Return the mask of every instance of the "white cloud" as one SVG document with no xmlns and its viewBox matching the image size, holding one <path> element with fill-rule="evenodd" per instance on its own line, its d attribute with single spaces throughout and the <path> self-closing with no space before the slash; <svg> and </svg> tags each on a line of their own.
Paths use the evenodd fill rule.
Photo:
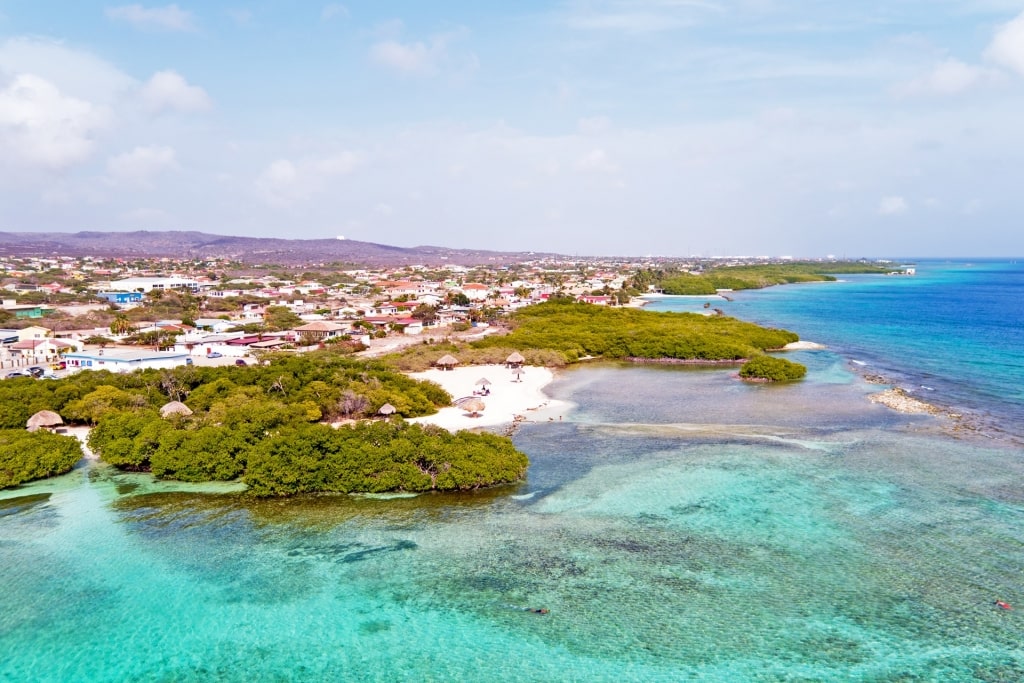
<svg viewBox="0 0 1024 683">
<path fill-rule="evenodd" d="M 1014 19 L 999 28 L 985 53 L 985 57 L 995 63 L 1014 71 L 1024 77 L 1024 11 Z"/>
<path fill-rule="evenodd" d="M 577 164 L 577 168 L 583 171 L 611 173 L 616 171 L 617 167 L 609 158 L 604 149 L 593 149 L 578 160 Z"/>
<path fill-rule="evenodd" d="M 143 186 L 149 186 L 155 177 L 165 170 L 172 168 L 176 165 L 176 153 L 174 149 L 168 146 L 137 146 L 133 150 L 109 159 L 107 165 L 108 172 L 115 182 Z"/>
<path fill-rule="evenodd" d="M 193 16 L 190 12 L 181 9 L 175 3 L 164 7 L 145 7 L 139 4 L 128 5 L 106 8 L 106 17 L 115 20 L 124 21 L 138 28 L 174 31 L 190 31 L 195 29 Z"/>
<path fill-rule="evenodd" d="M 321 21 L 329 21 L 338 17 L 346 18 L 349 14 L 347 7 L 339 3 L 331 3 L 324 6 L 321 11 Z"/>
<path fill-rule="evenodd" d="M 422 42 L 402 43 L 396 40 L 385 40 L 372 45 L 370 56 L 378 64 L 406 74 L 419 75 L 433 75 L 437 73 L 439 61 L 444 57 L 445 51 L 444 43 L 435 41 L 429 45 Z"/>
<path fill-rule="evenodd" d="M 96 103 L 109 104 L 122 97 L 136 85 L 136 81 L 116 67 L 88 52 L 71 48 L 58 41 L 44 38 L 33 38 L 20 37 L 7 40 L 0 44 L 0 83 L 5 74 L 9 77 L 24 74 L 32 74 L 54 85 L 63 94 Z"/>
<path fill-rule="evenodd" d="M 393 37 L 385 38 L 372 45 L 369 54 L 371 60 L 380 65 L 406 75 L 419 76 L 436 76 L 443 71 L 455 77 L 465 77 L 475 72 L 479 66 L 479 59 L 472 53 L 454 53 L 450 48 L 451 44 L 468 34 L 468 30 L 459 28 L 449 32 L 432 36 L 427 42 L 421 41 L 405 42 Z M 402 28 L 400 24 L 381 26 L 380 31 L 385 34 L 399 32 Z"/>
<path fill-rule="evenodd" d="M 318 173 L 326 175 L 346 174 L 353 171 L 358 163 L 358 156 L 348 150 L 337 155 L 316 161 L 312 166 Z"/>
<path fill-rule="evenodd" d="M 34 75 L 26 74 L 17 77 L 5 88 L 0 91 L 0 150 L 9 158 L 52 169 L 62 169 L 84 161 L 92 154 L 95 146 L 94 135 L 106 125 L 108 118 L 107 112 L 89 102 L 62 94 L 52 83 Z"/>
<path fill-rule="evenodd" d="M 597 135 L 607 132 L 611 126 L 611 122 L 607 117 L 599 116 L 594 117 L 578 119 L 577 128 L 582 135 Z"/>
<path fill-rule="evenodd" d="M 331 177 L 350 174 L 358 164 L 357 154 L 346 151 L 334 156 L 308 160 L 297 163 L 287 159 L 279 159 L 268 165 L 255 181 L 255 186 L 258 194 L 269 205 L 281 208 L 288 207 L 308 201 L 315 195 L 325 189 Z"/>
<path fill-rule="evenodd" d="M 700 0 L 589 0 L 585 2 L 575 2 L 570 5 L 567 23 L 570 28 L 581 30 L 615 31 L 632 34 L 642 34 L 669 31 L 695 25 L 710 12 L 720 14 L 724 10 L 719 4 Z"/>
<path fill-rule="evenodd" d="M 909 205 L 903 196 L 889 196 L 883 198 L 880 202 L 878 208 L 878 214 L 887 216 L 903 214 L 909 210 Z"/>
<path fill-rule="evenodd" d="M 171 110 L 185 112 L 194 112 L 206 110 L 211 106 L 210 98 L 201 87 L 191 85 L 180 75 L 172 70 L 166 70 L 155 73 L 142 87 L 141 92 L 142 100 L 146 109 L 153 113 Z"/>
<path fill-rule="evenodd" d="M 948 58 L 937 64 L 929 73 L 922 77 L 914 80 L 899 88 L 898 92 L 909 95 L 956 95 L 977 86 L 997 80 L 999 75 L 992 70 L 983 67 L 973 66 L 952 58 Z"/>
</svg>

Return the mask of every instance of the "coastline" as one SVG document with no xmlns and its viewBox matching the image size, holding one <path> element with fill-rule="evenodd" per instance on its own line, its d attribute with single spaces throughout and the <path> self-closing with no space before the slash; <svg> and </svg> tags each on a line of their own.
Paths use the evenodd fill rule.
<svg viewBox="0 0 1024 683">
<path fill-rule="evenodd" d="M 467 411 L 455 406 L 440 409 L 436 414 L 408 419 L 407 422 L 434 425 L 452 431 L 517 424 L 525 421 L 558 420 L 571 409 L 571 404 L 551 399 L 542 391 L 554 378 L 554 372 L 546 367 L 529 366 L 519 371 L 510 370 L 502 365 L 471 365 L 448 370 L 432 369 L 407 375 L 414 379 L 431 381 L 441 386 L 456 400 L 474 396 L 473 392 L 481 388 L 476 382 L 486 378 L 490 383 L 488 396 L 478 396 L 486 406 L 477 417 L 471 417 Z"/>
</svg>

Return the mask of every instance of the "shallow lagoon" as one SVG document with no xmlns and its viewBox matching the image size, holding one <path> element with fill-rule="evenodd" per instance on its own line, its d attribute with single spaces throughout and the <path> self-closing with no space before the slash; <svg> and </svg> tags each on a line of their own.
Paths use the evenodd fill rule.
<svg viewBox="0 0 1024 683">
<path fill-rule="evenodd" d="M 534 462 L 525 484 L 475 494 L 380 500 L 331 496 L 257 503 L 232 494 L 180 491 L 97 465 L 4 495 L 0 505 L 0 562 L 7 578 L 0 599 L 0 680 L 378 680 L 382 681 L 601 680 L 839 681 L 890 680 L 1006 681 L 1024 679 L 1019 613 L 996 610 L 993 599 L 1019 600 L 1024 561 L 1024 500 L 1020 451 L 991 440 L 952 439 L 933 418 L 903 416 L 866 401 L 866 386 L 831 352 L 805 352 L 810 379 L 792 386 L 746 385 L 724 370 L 598 365 L 565 371 L 549 391 L 577 406 L 561 420 L 526 425 L 515 438 Z M 528 614 L 523 607 L 548 607 L 549 615 Z"/>
</svg>

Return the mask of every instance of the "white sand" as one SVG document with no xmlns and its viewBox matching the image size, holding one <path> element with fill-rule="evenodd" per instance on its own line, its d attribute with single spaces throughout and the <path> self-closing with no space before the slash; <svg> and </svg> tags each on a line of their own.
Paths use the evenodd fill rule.
<svg viewBox="0 0 1024 683">
<path fill-rule="evenodd" d="M 64 434 L 75 437 L 81 442 L 84 458 L 87 460 L 98 461 L 99 457 L 89 449 L 87 442 L 88 436 L 92 427 L 80 426 L 74 426 L 72 427 L 66 427 L 62 428 Z"/>
<path fill-rule="evenodd" d="M 813 342 L 800 340 L 802 341 L 793 342 L 786 344 L 783 348 L 783 350 L 821 350 L 826 348 L 824 345 Z"/>
<path fill-rule="evenodd" d="M 475 383 L 482 378 L 490 379 L 490 395 L 480 397 L 486 407 L 479 417 L 470 417 L 467 412 L 457 407 L 442 408 L 437 414 L 407 420 L 411 422 L 436 425 L 452 431 L 509 424 L 517 421 L 557 421 L 570 409 L 570 404 L 548 398 L 542 390 L 555 377 L 550 369 L 538 367 L 527 367 L 520 371 L 520 381 L 515 381 L 516 372 L 501 365 L 459 367 L 449 371 L 434 369 L 409 375 L 416 379 L 432 381 L 440 385 L 456 399 L 473 396 L 473 392 L 481 388 Z"/>
</svg>

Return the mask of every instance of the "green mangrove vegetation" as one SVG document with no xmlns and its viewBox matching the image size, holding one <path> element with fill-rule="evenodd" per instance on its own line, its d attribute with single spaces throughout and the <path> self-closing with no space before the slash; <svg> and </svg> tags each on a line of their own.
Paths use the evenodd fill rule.
<svg viewBox="0 0 1024 683">
<path fill-rule="evenodd" d="M 0 429 L 0 488 L 12 487 L 22 483 L 66 473 L 83 457 L 81 445 L 75 437 L 50 433 L 46 431 L 28 432 L 23 429 Z"/>
<path fill-rule="evenodd" d="M 645 270 L 635 274 L 630 284 L 639 289 L 645 289 L 650 284 L 671 295 L 714 295 L 717 290 L 734 290 L 757 289 L 776 285 L 793 283 L 834 281 L 837 274 L 869 273 L 874 274 L 889 272 L 887 268 L 874 264 L 858 262 L 794 262 L 782 264 L 726 266 L 711 267 L 695 273 L 673 270 Z"/>
<path fill-rule="evenodd" d="M 614 308 L 556 300 L 522 309 L 512 317 L 512 330 L 508 335 L 487 337 L 471 344 L 475 349 L 500 348 L 557 350 L 569 363 L 584 357 L 602 357 L 608 359 L 672 359 L 688 361 L 731 361 L 747 359 L 798 340 L 799 336 L 786 330 L 767 328 L 725 316 L 710 316 L 688 313 L 654 312 L 628 308 Z"/>
<path fill-rule="evenodd" d="M 326 350 L 307 354 L 273 354 L 260 365 L 211 367 L 184 366 L 170 370 L 149 370 L 125 374 L 96 371 L 80 372 L 60 380 L 37 381 L 30 378 L 8 379 L 0 382 L 0 429 L 23 429 L 29 417 L 40 410 L 53 410 L 72 424 L 97 424 L 105 415 L 130 410 L 157 410 L 169 401 L 185 401 L 193 411 L 208 411 L 214 403 L 237 399 L 241 396 L 286 404 L 301 404 L 312 420 L 356 419 L 375 415 L 382 405 L 389 402 L 403 418 L 433 414 L 440 407 L 449 405 L 452 397 L 435 384 L 413 380 L 382 362 L 361 360 Z"/>
<path fill-rule="evenodd" d="M 94 425 L 88 444 L 105 461 L 124 470 L 151 472 L 155 477 L 193 482 L 243 480 L 253 495 L 268 496 L 321 492 L 446 491 L 473 489 L 522 479 L 529 461 L 507 438 L 491 434 L 459 433 L 404 423 L 401 419 L 366 421 L 388 402 L 400 417 L 430 414 L 451 403 L 451 396 L 435 384 L 413 380 L 380 362 L 353 359 L 327 350 L 303 355 L 276 354 L 265 364 L 243 367 L 194 367 L 121 374 L 82 372 L 58 381 L 7 380 L 0 384 L 0 435 L 0 470 L 6 485 L 66 471 L 82 456 L 77 439 L 23 431 L 29 416 L 40 409 L 55 410 L 68 422 Z M 351 422 L 336 429 L 318 422 L 326 419 Z M 44 450 L 57 458 L 56 463 L 43 457 Z M 185 404 L 168 411 L 171 401 Z"/>
<path fill-rule="evenodd" d="M 795 363 L 786 359 L 763 355 L 748 360 L 740 369 L 740 377 L 751 380 L 777 382 L 793 381 L 801 379 L 806 375 L 807 368 L 801 364 Z"/>
</svg>

